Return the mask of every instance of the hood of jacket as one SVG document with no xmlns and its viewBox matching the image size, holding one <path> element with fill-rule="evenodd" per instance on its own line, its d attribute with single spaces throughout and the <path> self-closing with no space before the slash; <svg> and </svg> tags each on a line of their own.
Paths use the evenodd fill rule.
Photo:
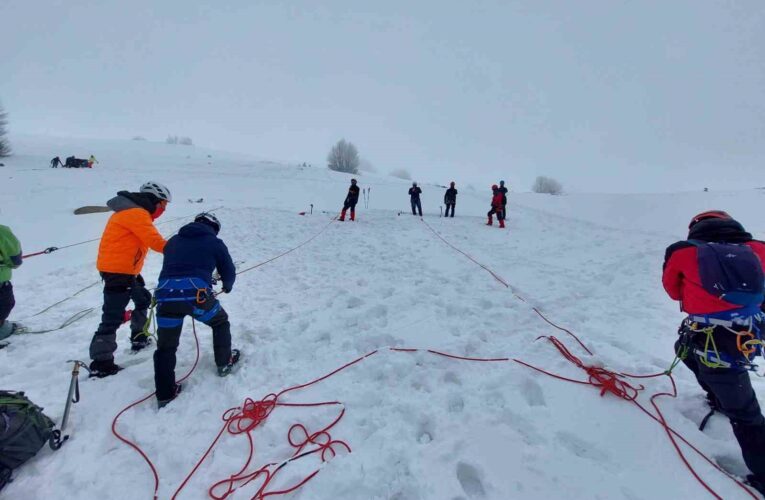
<svg viewBox="0 0 765 500">
<path fill-rule="evenodd" d="M 692 226 L 689 232 L 688 239 L 709 242 L 743 243 L 753 240 L 752 235 L 745 231 L 744 227 L 737 221 L 732 219 L 728 220 L 718 219 L 707 219 L 699 222 Z"/>
<path fill-rule="evenodd" d="M 197 222 L 193 222 L 184 226 L 178 231 L 178 235 L 185 238 L 196 238 L 210 236 L 217 237 L 212 227 L 206 224 Z"/>
<path fill-rule="evenodd" d="M 155 212 L 157 203 L 154 196 L 148 193 L 133 193 L 126 191 L 119 191 L 116 196 L 107 202 L 107 206 L 114 211 L 117 212 L 135 208 L 142 208 L 146 210 L 151 214 Z"/>
</svg>

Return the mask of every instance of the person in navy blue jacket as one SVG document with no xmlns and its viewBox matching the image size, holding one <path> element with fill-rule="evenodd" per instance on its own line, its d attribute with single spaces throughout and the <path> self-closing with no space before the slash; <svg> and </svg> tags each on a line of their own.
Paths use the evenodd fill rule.
<svg viewBox="0 0 765 500">
<path fill-rule="evenodd" d="M 227 248 L 223 241 L 217 237 L 221 226 L 216 216 L 210 213 L 201 213 L 195 217 L 195 221 L 181 228 L 178 233 L 170 239 L 165 247 L 163 265 L 155 295 L 157 307 L 157 349 L 154 354 L 156 397 L 160 408 L 172 401 L 181 392 L 181 385 L 175 382 L 176 354 L 184 318 L 190 316 L 212 328 L 215 360 L 220 377 L 228 375 L 239 360 L 240 352 L 231 348 L 231 336 L 228 316 L 212 292 L 213 274 L 216 268 L 222 280 L 222 292 L 231 293 L 236 277 L 236 270 Z"/>
</svg>

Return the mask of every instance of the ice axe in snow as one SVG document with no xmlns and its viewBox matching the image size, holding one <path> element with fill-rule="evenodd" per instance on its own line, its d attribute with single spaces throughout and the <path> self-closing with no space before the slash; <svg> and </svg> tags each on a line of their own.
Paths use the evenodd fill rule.
<svg viewBox="0 0 765 500">
<path fill-rule="evenodd" d="M 79 381 L 79 371 L 81 367 L 90 373 L 89 367 L 84 362 L 77 360 L 70 360 L 67 362 L 72 362 L 73 366 L 66 404 L 60 427 L 60 432 L 63 433 L 66 428 L 71 410 L 72 404 L 80 402 Z M 59 446 L 69 439 L 69 435 L 64 435 L 59 442 Z"/>
</svg>

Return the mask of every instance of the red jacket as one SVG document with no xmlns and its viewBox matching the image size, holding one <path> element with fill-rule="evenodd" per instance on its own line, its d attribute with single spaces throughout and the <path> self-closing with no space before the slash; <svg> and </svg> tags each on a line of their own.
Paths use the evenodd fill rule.
<svg viewBox="0 0 765 500">
<path fill-rule="evenodd" d="M 491 204 L 492 208 L 493 208 L 498 211 L 503 209 L 503 194 L 500 192 L 496 192 L 493 196 Z"/>
<path fill-rule="evenodd" d="M 697 261 L 697 248 L 689 243 L 685 242 L 680 242 L 668 247 L 666 255 L 662 280 L 664 288 L 671 298 L 680 302 L 681 310 L 690 314 L 708 314 L 739 309 L 740 305 L 731 304 L 710 294 L 703 288 Z M 765 243 L 753 240 L 743 243 L 752 248 L 761 261 L 765 263 Z"/>
</svg>

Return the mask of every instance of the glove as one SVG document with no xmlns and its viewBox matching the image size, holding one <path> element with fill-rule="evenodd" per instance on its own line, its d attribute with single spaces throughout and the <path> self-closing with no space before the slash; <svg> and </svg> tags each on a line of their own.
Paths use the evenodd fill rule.
<svg viewBox="0 0 765 500">
<path fill-rule="evenodd" d="M 229 285 L 224 285 L 222 288 L 222 292 L 227 294 L 231 293 L 232 289 L 233 288 Z"/>
</svg>

